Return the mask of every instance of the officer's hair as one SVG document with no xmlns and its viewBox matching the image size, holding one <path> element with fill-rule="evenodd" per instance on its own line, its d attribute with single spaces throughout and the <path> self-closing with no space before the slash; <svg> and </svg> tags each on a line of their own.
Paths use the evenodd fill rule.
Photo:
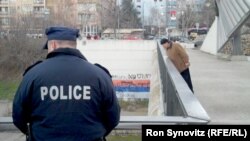
<svg viewBox="0 0 250 141">
<path fill-rule="evenodd" d="M 53 40 L 56 41 L 57 44 L 61 47 L 72 47 L 76 48 L 77 43 L 75 42 L 77 41 L 63 40 Z M 47 43 L 50 44 L 50 41 Z"/>
</svg>

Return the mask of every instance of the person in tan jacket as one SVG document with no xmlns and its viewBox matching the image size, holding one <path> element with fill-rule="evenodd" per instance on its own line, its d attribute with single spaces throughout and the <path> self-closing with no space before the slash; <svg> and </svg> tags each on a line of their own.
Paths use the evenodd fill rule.
<svg viewBox="0 0 250 141">
<path fill-rule="evenodd" d="M 193 92 L 193 88 L 190 74 L 189 69 L 190 64 L 189 59 L 189 57 L 184 48 L 178 43 L 173 42 L 167 39 L 163 38 L 160 42 L 161 44 L 166 50 L 167 55 L 169 58 L 173 63 L 177 69 L 180 73 L 183 78 L 186 82 L 192 92 Z"/>
</svg>

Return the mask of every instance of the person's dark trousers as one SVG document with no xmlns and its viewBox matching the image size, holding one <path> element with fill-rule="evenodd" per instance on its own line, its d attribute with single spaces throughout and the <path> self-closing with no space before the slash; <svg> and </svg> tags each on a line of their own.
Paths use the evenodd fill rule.
<svg viewBox="0 0 250 141">
<path fill-rule="evenodd" d="M 187 69 L 182 72 L 181 71 L 181 75 L 184 79 L 192 92 L 194 92 L 193 89 L 191 78 L 189 70 L 189 68 Z"/>
</svg>

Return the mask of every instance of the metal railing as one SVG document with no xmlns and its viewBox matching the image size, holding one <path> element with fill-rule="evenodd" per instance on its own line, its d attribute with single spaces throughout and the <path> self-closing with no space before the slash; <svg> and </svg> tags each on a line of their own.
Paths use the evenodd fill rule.
<svg viewBox="0 0 250 141">
<path fill-rule="evenodd" d="M 191 117 L 172 116 L 121 116 L 120 122 L 116 128 L 116 130 L 140 130 L 142 125 L 172 125 L 177 124 L 181 125 L 192 124 L 207 124 L 207 121 L 205 120 L 196 119 Z M 11 117 L 0 117 L 0 132 L 2 130 L 18 130 L 14 127 L 13 122 L 13 121 Z M 9 125 L 7 126 L 1 126 L 1 125 Z"/>
<path fill-rule="evenodd" d="M 191 91 L 183 79 L 180 74 L 169 59 L 165 56 L 165 52 L 163 48 L 157 44 L 158 57 L 160 72 L 160 76 L 162 83 L 162 90 L 165 116 L 121 116 L 120 122 L 116 129 L 117 130 L 129 130 L 131 129 L 140 130 L 142 125 L 146 124 L 149 125 L 180 124 L 207 124 L 210 120 L 210 119 L 206 112 L 199 102 L 195 96 Z M 11 117 L 0 117 L 0 124 L 11 124 L 13 125 Z"/>
<path fill-rule="evenodd" d="M 162 88 L 164 108 L 164 112 L 166 116 L 181 116 L 185 118 L 190 118 L 197 119 L 198 124 L 201 120 L 207 123 L 211 120 L 210 119 L 208 115 L 188 86 L 184 80 L 181 76 L 179 72 L 170 60 L 165 54 L 166 54 L 164 49 L 158 44 L 157 47 L 158 56 L 160 72 L 160 75 L 162 83 Z"/>
</svg>

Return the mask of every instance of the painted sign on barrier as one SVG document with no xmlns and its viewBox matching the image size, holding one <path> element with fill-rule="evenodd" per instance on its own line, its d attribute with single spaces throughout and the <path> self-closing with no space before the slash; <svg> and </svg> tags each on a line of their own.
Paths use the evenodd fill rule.
<svg viewBox="0 0 250 141">
<path fill-rule="evenodd" d="M 148 98 L 148 95 L 150 91 L 150 82 L 151 74 L 145 74 L 141 73 L 135 74 L 137 73 L 130 73 L 132 74 L 122 75 L 112 75 L 113 80 L 113 84 L 118 98 L 126 99 L 141 98 Z"/>
<path fill-rule="evenodd" d="M 149 92 L 150 88 L 150 81 L 148 80 L 113 80 L 114 88 L 115 86 L 115 91 L 120 92 Z"/>
<path fill-rule="evenodd" d="M 99 40 L 91 41 L 93 40 L 88 40 L 85 45 L 81 44 L 78 44 L 78 48 L 91 63 L 96 63 L 100 64 L 109 70 L 112 76 L 112 78 L 117 97 L 125 99 L 142 98 L 148 98 L 150 90 L 150 83 L 152 63 L 153 51 L 156 50 L 156 41 L 147 41 L 139 40 L 135 41 L 117 40 Z"/>
</svg>

